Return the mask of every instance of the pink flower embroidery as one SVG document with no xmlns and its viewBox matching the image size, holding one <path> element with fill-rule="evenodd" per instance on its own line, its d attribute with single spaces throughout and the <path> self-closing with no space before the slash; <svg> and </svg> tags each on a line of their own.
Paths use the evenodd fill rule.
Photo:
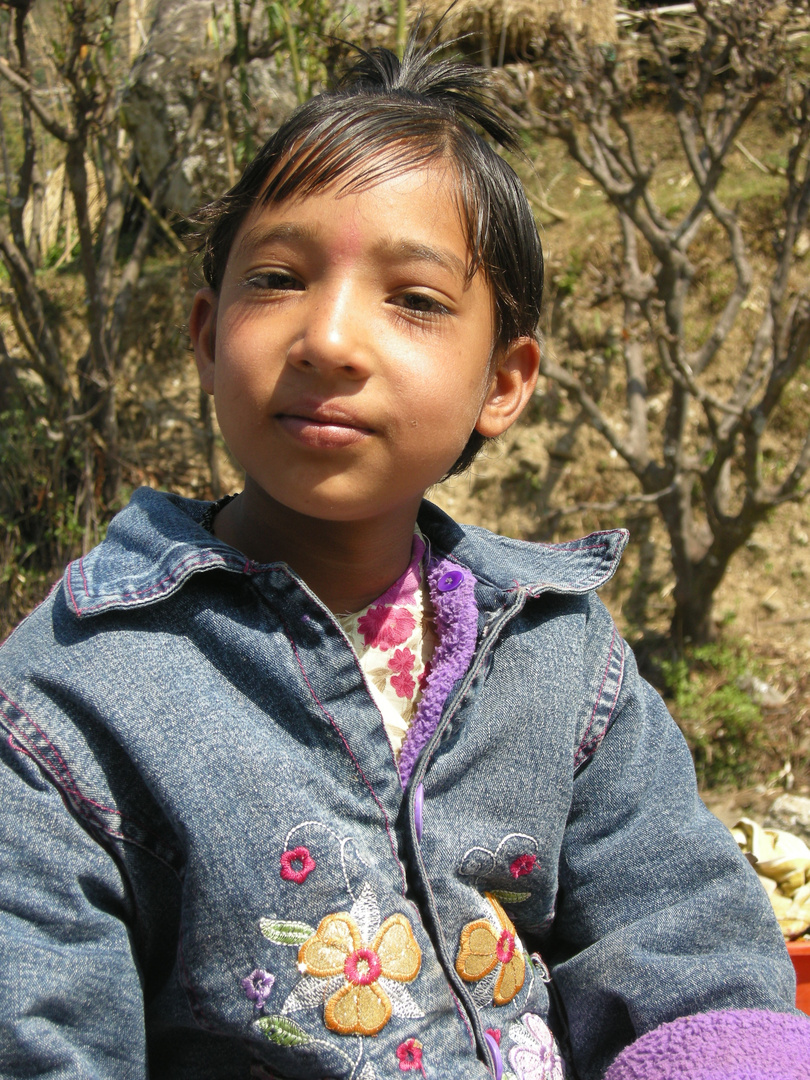
<svg viewBox="0 0 810 1080">
<path fill-rule="evenodd" d="M 422 1044 L 412 1037 L 397 1047 L 396 1052 L 400 1070 L 404 1072 L 416 1070 L 423 1071 L 422 1056 Z"/>
<path fill-rule="evenodd" d="M 406 641 L 414 630 L 416 624 L 414 616 L 405 608 L 374 605 L 357 622 L 358 633 L 362 633 L 365 647 L 373 646 L 385 651 Z"/>
<path fill-rule="evenodd" d="M 412 698 L 416 684 L 412 676 L 407 672 L 402 673 L 392 676 L 390 682 L 396 692 L 398 697 L 403 698 Z"/>
<path fill-rule="evenodd" d="M 520 855 L 514 859 L 510 866 L 510 873 L 516 880 L 522 876 L 529 874 L 537 863 L 537 859 L 535 855 L 526 853 Z"/>
<path fill-rule="evenodd" d="M 487 1028 L 485 1033 L 490 1035 L 498 1045 L 500 1045 L 501 1039 L 501 1030 L 494 1028 Z"/>
<path fill-rule="evenodd" d="M 411 650 L 407 649 L 396 649 L 393 655 L 388 661 L 388 666 L 393 672 L 402 673 L 410 672 L 414 665 L 415 657 Z"/>
<path fill-rule="evenodd" d="M 316 863 L 306 847 L 301 846 L 281 854 L 281 864 L 280 875 L 282 879 L 300 884 L 304 882 L 308 876 L 316 868 Z"/>
</svg>

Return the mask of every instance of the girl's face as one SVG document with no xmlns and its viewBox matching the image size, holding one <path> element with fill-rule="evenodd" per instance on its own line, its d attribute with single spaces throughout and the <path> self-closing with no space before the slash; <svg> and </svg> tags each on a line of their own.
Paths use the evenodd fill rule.
<svg viewBox="0 0 810 1080">
<path fill-rule="evenodd" d="M 434 166 L 399 172 L 365 190 L 336 194 L 333 188 L 275 205 L 255 207 L 234 238 L 219 294 L 205 288 L 196 296 L 189 326 L 203 389 L 213 395 L 224 440 L 247 473 L 245 492 L 314 518 L 347 522 L 392 513 L 415 514 L 424 492 L 454 464 L 475 427 L 485 436 L 497 436 L 515 420 L 533 389 L 537 371 L 537 343 L 524 338 L 493 354 L 495 335 L 493 296 L 482 273 L 467 281 L 468 250 L 454 195 L 454 177 L 448 168 Z"/>
</svg>

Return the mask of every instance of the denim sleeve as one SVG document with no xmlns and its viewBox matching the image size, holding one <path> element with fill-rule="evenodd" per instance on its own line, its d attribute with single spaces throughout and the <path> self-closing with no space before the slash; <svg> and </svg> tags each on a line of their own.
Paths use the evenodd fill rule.
<svg viewBox="0 0 810 1080">
<path fill-rule="evenodd" d="M 706 810 L 698 796 L 694 771 L 686 743 L 659 695 L 639 676 L 630 650 L 612 721 L 599 747 L 575 777 L 572 806 L 561 853 L 554 978 L 566 1012 L 574 1064 L 583 1080 L 599 1077 L 618 1052 L 641 1035 L 676 1017 L 722 1009 L 757 1009 L 793 1013 L 796 980 L 766 894 L 726 828 Z"/>
<path fill-rule="evenodd" d="M 142 991 L 126 928 L 129 906 L 127 890 L 113 858 L 87 834 L 68 811 L 56 790 L 47 782 L 32 761 L 4 738 L 0 744 L 0 1075 L 6 1079 L 46 1075 L 50 1078 L 137 1080 L 146 1076 Z"/>
</svg>

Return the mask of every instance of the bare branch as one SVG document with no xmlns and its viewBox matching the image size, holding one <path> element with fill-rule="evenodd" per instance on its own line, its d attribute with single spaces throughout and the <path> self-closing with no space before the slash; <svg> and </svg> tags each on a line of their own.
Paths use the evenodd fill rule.
<svg viewBox="0 0 810 1080">
<path fill-rule="evenodd" d="M 541 372 L 566 390 L 579 404 L 588 417 L 591 424 L 609 443 L 627 463 L 634 473 L 643 471 L 643 466 L 635 457 L 631 446 L 619 437 L 595 401 L 588 393 L 577 378 L 559 365 L 544 356 L 541 362 Z"/>
<path fill-rule="evenodd" d="M 20 303 L 21 321 L 25 328 L 23 342 L 42 376 L 58 393 L 70 396 L 71 390 L 66 370 L 62 362 L 60 352 L 51 332 L 30 264 L 24 257 L 0 221 L 0 253 L 13 284 L 15 299 Z"/>
<path fill-rule="evenodd" d="M 0 74 L 23 95 L 27 103 L 48 132 L 61 142 L 68 143 L 74 140 L 78 136 L 75 130 L 60 123 L 45 110 L 39 101 L 31 84 L 20 74 L 12 68 L 4 57 L 0 56 Z"/>
<path fill-rule="evenodd" d="M 735 139 L 734 146 L 745 156 L 747 160 L 762 172 L 768 175 L 781 176 L 783 177 L 787 174 L 783 168 L 767 166 L 763 163 L 752 153 L 746 147 L 739 139 Z"/>
<path fill-rule="evenodd" d="M 675 491 L 677 484 L 674 482 L 665 488 L 649 494 L 630 494 L 619 497 L 611 502 L 599 503 L 590 501 L 549 510 L 540 515 L 542 519 L 551 519 L 583 513 L 595 512 L 610 513 L 627 505 L 649 505 L 658 503 L 662 499 Z"/>
</svg>

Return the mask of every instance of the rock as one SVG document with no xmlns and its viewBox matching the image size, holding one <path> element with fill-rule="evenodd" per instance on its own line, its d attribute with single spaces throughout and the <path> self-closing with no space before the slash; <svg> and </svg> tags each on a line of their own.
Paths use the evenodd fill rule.
<svg viewBox="0 0 810 1080">
<path fill-rule="evenodd" d="M 768 708 L 779 708 L 787 702 L 789 695 L 784 694 L 766 682 L 754 675 L 746 675 L 737 680 L 738 687 L 746 692 L 756 704 Z"/>
<path fill-rule="evenodd" d="M 134 64 L 122 102 L 124 124 L 131 136 L 141 175 L 150 188 L 168 162 L 174 162 L 182 149 L 182 156 L 164 204 L 184 216 L 226 189 L 229 184 L 221 110 L 221 94 L 218 78 L 220 55 L 208 31 L 213 9 L 225 27 L 232 11 L 232 0 L 164 0 L 159 4 L 144 48 Z M 290 75 L 279 73 L 275 57 L 251 60 L 247 67 L 249 90 L 262 124 L 264 139 L 297 105 Z M 197 103 L 204 103 L 205 118 L 190 146 L 182 145 Z M 237 103 L 239 92 L 233 77 L 222 87 L 228 103 Z M 230 47 L 226 41 L 220 49 L 224 54 Z"/>
<path fill-rule="evenodd" d="M 803 839 L 806 843 L 810 843 L 810 798 L 788 794 L 783 794 L 774 801 L 767 814 L 764 823 L 765 828 L 777 828 L 791 833 Z"/>
</svg>

